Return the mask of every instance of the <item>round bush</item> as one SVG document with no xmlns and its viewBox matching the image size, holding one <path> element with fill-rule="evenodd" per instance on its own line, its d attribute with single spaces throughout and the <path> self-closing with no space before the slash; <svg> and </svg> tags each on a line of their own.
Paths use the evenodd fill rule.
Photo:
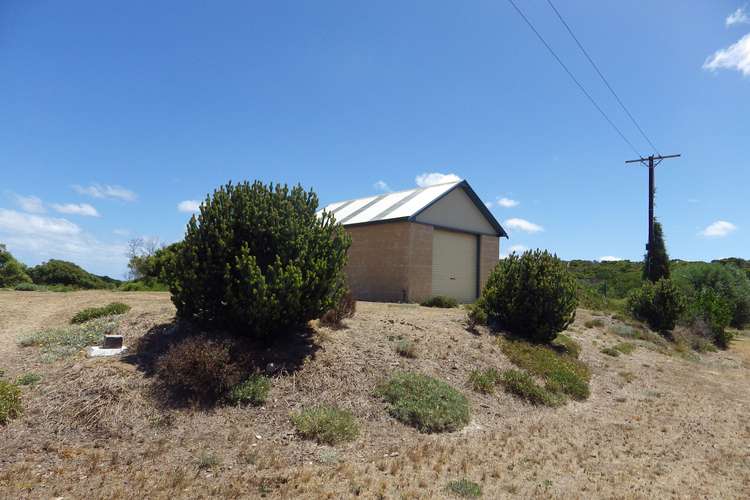
<svg viewBox="0 0 750 500">
<path fill-rule="evenodd" d="M 537 342 L 550 342 L 574 320 L 577 303 L 576 293 L 577 289 L 575 280 L 558 258 L 545 250 L 525 251 L 521 256 L 512 254 L 498 264 L 490 275 L 482 292 L 481 303 L 487 312 L 489 323 L 513 334 Z"/>
<path fill-rule="evenodd" d="M 227 328 L 240 335 L 269 336 L 290 330 L 320 316 L 335 306 L 344 290 L 342 272 L 350 239 L 329 212 L 316 217 L 318 198 L 312 191 L 306 193 L 299 185 L 290 189 L 285 185 L 267 185 L 257 182 L 223 185 L 202 203 L 199 216 L 193 216 L 188 224 L 184 242 L 177 251 L 171 293 L 179 317 L 215 328 Z"/>
<path fill-rule="evenodd" d="M 647 281 L 639 288 L 631 291 L 627 301 L 627 307 L 632 316 L 639 320 L 644 321 L 654 330 L 663 333 L 673 330 L 677 321 L 685 308 L 685 302 L 682 294 L 672 280 L 661 279 L 655 283 Z"/>
</svg>

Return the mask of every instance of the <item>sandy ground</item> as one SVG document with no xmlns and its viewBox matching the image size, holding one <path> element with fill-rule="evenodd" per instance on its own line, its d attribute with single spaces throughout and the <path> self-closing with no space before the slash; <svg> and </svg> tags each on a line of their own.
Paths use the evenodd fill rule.
<svg viewBox="0 0 750 500">
<path fill-rule="evenodd" d="M 285 498 L 448 498 L 447 481 L 466 478 L 481 484 L 485 498 L 527 497 L 548 498 L 750 498 L 750 386 L 750 342 L 744 337 L 729 350 L 688 359 L 676 353 L 663 353 L 644 340 L 633 354 L 613 358 L 600 353 L 601 348 L 622 341 L 607 330 L 616 320 L 604 315 L 605 327 L 592 329 L 583 326 L 592 313 L 582 310 L 567 333 L 583 345 L 581 358 L 592 367 L 591 398 L 555 409 L 532 407 L 507 394 L 482 395 L 472 392 L 466 380 L 472 368 L 511 367 L 488 332 L 476 334 L 466 331 L 463 311 L 431 309 L 410 305 L 359 303 L 357 314 L 343 330 L 317 329 L 314 347 L 300 368 L 275 378 L 269 402 L 263 408 L 163 409 L 149 395 L 150 379 L 135 366 L 118 361 L 92 361 L 80 357 L 44 365 L 34 348 L 18 348 L 15 339 L 21 334 L 64 323 L 80 308 L 120 300 L 133 306 L 120 327 L 128 342 L 171 321 L 174 310 L 166 293 L 60 293 L 0 292 L 0 367 L 9 379 L 30 370 L 44 375 L 40 385 L 24 389 L 25 414 L 0 430 L 0 498 L 206 498 L 210 497 L 255 498 L 261 496 Z M 465 429 L 451 434 L 424 435 L 391 419 L 372 390 L 381 379 L 396 370 L 416 370 L 442 379 L 468 395 L 473 418 Z M 299 439 L 288 420 L 290 412 L 324 401 L 352 410 L 361 424 L 361 433 L 355 442 L 331 448 Z M 80 394 L 96 394 L 106 386 L 111 411 L 101 413 L 97 426 L 85 425 L 78 412 L 48 412 L 66 397 L 73 408 Z M 418 357 L 409 360 L 396 355 L 393 346 L 400 337 L 416 341 Z M 213 467 L 199 467 L 210 456 Z"/>
</svg>

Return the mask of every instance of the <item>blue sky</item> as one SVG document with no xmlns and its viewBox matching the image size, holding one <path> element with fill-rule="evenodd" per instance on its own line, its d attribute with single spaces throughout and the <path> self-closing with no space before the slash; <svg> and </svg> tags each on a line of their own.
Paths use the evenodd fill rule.
<svg viewBox="0 0 750 500">
<path fill-rule="evenodd" d="M 507 1 L 316 2 L 146 2 L 48 1 L 4 0 L 0 7 L 0 240 L 29 265 L 54 257 L 72 260 L 93 271 L 123 277 L 126 242 L 133 237 L 157 238 L 166 243 L 181 239 L 192 203 L 228 180 L 256 179 L 301 184 L 318 191 L 322 203 L 411 187 L 425 174 L 453 175 L 467 179 L 511 234 L 501 249 L 546 247 L 564 258 L 641 258 L 646 236 L 646 168 L 623 164 L 635 156 L 579 91 Z M 750 6 L 734 1 L 613 2 L 556 0 L 557 7 L 661 153 L 684 154 L 657 167 L 657 209 L 672 257 L 697 260 L 749 255 L 748 186 L 750 182 Z M 588 64 L 545 0 L 516 0 L 522 9 L 614 122 L 644 155 L 651 151 Z M 443 177 L 426 175 L 423 182 Z"/>
</svg>

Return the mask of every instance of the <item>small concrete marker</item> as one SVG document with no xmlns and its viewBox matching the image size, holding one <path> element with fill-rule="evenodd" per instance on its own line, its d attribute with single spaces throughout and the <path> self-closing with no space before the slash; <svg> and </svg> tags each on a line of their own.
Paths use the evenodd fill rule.
<svg viewBox="0 0 750 500">
<path fill-rule="evenodd" d="M 94 346 L 88 348 L 87 353 L 87 357 L 104 357 L 120 355 L 126 351 L 127 347 L 123 345 L 123 335 L 105 335 L 102 347 Z"/>
</svg>

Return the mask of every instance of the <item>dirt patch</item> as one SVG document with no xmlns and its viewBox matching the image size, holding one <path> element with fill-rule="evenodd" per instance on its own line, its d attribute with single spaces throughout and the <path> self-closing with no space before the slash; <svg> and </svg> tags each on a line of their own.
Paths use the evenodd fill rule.
<svg viewBox="0 0 750 500">
<path fill-rule="evenodd" d="M 144 365 L 77 358 L 46 365 L 38 363 L 33 349 L 18 349 L 14 337 L 38 328 L 65 323 L 79 309 L 118 300 L 133 306 L 119 326 L 129 343 L 172 326 L 173 309 L 167 294 L 81 292 L 68 294 L 0 292 L 0 351 L 10 377 L 32 368 L 44 377 L 36 386 L 24 388 L 25 416 L 0 429 L 0 498 L 60 497 L 260 497 L 346 498 L 350 497 L 421 498 L 448 497 L 447 483 L 465 478 L 480 484 L 485 497 L 745 497 L 750 490 L 750 423 L 746 422 L 750 399 L 750 350 L 743 339 L 730 351 L 701 355 L 689 360 L 638 338 L 635 351 L 613 358 L 599 352 L 624 340 L 608 330 L 617 320 L 603 315 L 604 327 L 585 328 L 590 312 L 581 310 L 567 334 L 582 345 L 581 359 L 591 367 L 591 398 L 556 408 L 533 407 L 500 390 L 491 395 L 472 392 L 468 379 L 472 370 L 512 367 L 488 331 L 468 332 L 462 309 L 432 309 L 411 305 L 358 303 L 357 313 L 342 330 L 315 327 L 309 342 L 314 346 L 295 368 L 275 374 L 268 402 L 262 407 L 187 408 L 162 410 L 148 392 L 152 382 Z M 374 395 L 375 386 L 394 371 L 418 371 L 447 382 L 468 396 L 472 414 L 470 425 L 450 434 L 421 434 L 389 417 L 384 402 Z M 361 426 L 357 440 L 333 448 L 300 438 L 289 420 L 290 413 L 321 403 L 352 411 Z M 400 356 L 395 345 L 404 339 L 414 344 L 414 358 Z"/>
</svg>

